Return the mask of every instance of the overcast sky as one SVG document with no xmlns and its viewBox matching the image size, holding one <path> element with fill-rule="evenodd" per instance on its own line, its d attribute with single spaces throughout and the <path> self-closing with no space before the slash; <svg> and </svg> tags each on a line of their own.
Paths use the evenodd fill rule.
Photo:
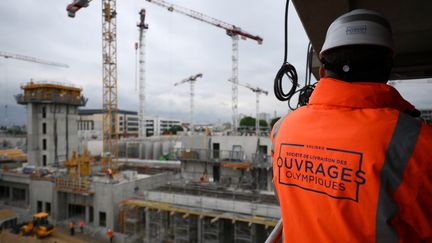
<svg viewBox="0 0 432 243">
<path fill-rule="evenodd" d="M 170 12 L 144 0 L 118 0 L 117 5 L 119 108 L 138 111 L 138 93 L 135 89 L 135 54 L 134 43 L 138 41 L 138 30 L 136 26 L 139 19 L 138 11 L 144 7 L 147 11 L 146 21 L 150 25 L 146 35 L 146 109 L 148 114 L 180 119 L 184 121 L 189 121 L 189 85 L 173 86 L 174 83 L 197 73 L 203 73 L 204 77 L 196 82 L 195 111 L 196 122 L 202 123 L 231 121 L 231 85 L 227 80 L 231 75 L 231 40 L 223 30 L 182 15 Z M 32 79 L 36 81 L 47 80 L 76 84 L 82 87 L 85 96 L 89 98 L 86 108 L 100 108 L 102 99 L 101 28 L 101 0 L 93 0 L 88 8 L 81 9 L 73 19 L 68 17 L 65 8 L 72 1 L 60 0 L 0 0 L 0 51 L 6 51 L 64 63 L 71 67 L 66 69 L 9 59 L 0 58 L 0 123 L 25 123 L 25 108 L 16 104 L 13 95 L 20 92 L 19 85 Z M 264 40 L 262 46 L 251 40 L 239 40 L 239 82 L 261 87 L 269 92 L 269 96 L 261 96 L 260 111 L 279 115 L 287 113 L 287 105 L 278 101 L 273 95 L 273 79 L 282 62 L 283 48 L 284 1 L 231 0 L 169 0 L 173 3 L 198 11 L 210 16 L 235 25 L 252 34 L 261 36 Z M 301 84 L 304 78 L 305 57 L 308 40 L 295 11 L 291 8 L 290 14 L 289 60 L 297 69 Z M 426 85 L 418 84 L 414 85 L 398 84 L 397 87 L 405 97 L 420 108 L 431 108 L 432 100 L 431 96 L 432 84 Z M 255 116 L 255 94 L 247 89 L 239 87 L 239 113 Z"/>
</svg>

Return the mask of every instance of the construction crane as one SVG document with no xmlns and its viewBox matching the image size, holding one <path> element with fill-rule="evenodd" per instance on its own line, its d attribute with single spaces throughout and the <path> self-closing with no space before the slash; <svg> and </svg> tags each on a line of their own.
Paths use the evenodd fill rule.
<svg viewBox="0 0 432 243">
<path fill-rule="evenodd" d="M 190 83 L 190 122 L 191 132 L 195 131 L 194 130 L 194 85 L 198 78 L 202 78 L 203 76 L 203 74 L 199 73 L 183 80 L 174 84 L 174 86 L 177 86 L 184 83 Z"/>
<path fill-rule="evenodd" d="M 253 87 L 252 85 L 248 84 L 241 84 L 239 83 L 238 85 L 249 89 L 256 94 L 256 124 L 255 122 L 256 135 L 259 136 L 260 127 L 259 122 L 259 95 L 262 94 L 268 95 L 268 91 L 266 91 L 259 87 Z M 228 81 L 231 82 L 233 81 L 229 79 Z"/>
<path fill-rule="evenodd" d="M 103 163 L 103 170 L 107 170 L 109 172 L 115 172 L 118 168 L 117 157 L 118 159 L 118 147 L 117 118 L 118 107 L 117 84 L 117 47 L 116 14 L 116 0 L 102 0 L 102 58 L 103 68 L 102 72 L 103 94 L 103 101 L 102 103 L 104 112 L 103 119 L 103 152 L 104 156 Z M 69 17 L 74 17 L 78 10 L 84 7 L 88 7 L 91 0 L 73 0 L 73 2 L 66 7 Z M 108 163 L 109 168 L 105 169 Z M 113 157 L 115 158 L 113 162 Z"/>
<path fill-rule="evenodd" d="M 146 13 L 145 9 L 141 9 L 139 13 L 140 17 L 140 21 L 137 25 L 139 32 L 139 45 L 137 46 L 139 50 L 139 137 L 142 138 L 146 137 L 145 120 L 144 116 L 145 114 L 145 33 L 148 28 L 148 24 L 145 23 L 145 19 Z"/>
<path fill-rule="evenodd" d="M 237 133 L 238 117 L 238 41 L 240 36 L 243 40 L 250 39 L 255 40 L 259 44 L 261 44 L 263 40 L 260 36 L 253 35 L 247 32 L 236 26 L 219 20 L 205 15 L 199 12 L 169 3 L 163 0 L 147 0 L 147 1 L 155 4 L 167 9 L 171 12 L 176 12 L 190 17 L 195 19 L 212 25 L 216 27 L 221 28 L 225 30 L 227 35 L 231 37 L 232 41 L 232 74 L 231 79 L 233 83 L 232 88 L 232 107 L 233 115 L 232 113 L 233 131 L 235 135 Z"/>
<path fill-rule="evenodd" d="M 8 52 L 0 51 L 0 56 L 7 58 L 15 59 L 24 61 L 37 63 L 47 65 L 59 67 L 67 68 L 70 67 L 66 64 L 50 61 L 45 60 L 33 57 L 26 56 L 24 55 L 16 54 Z"/>
</svg>

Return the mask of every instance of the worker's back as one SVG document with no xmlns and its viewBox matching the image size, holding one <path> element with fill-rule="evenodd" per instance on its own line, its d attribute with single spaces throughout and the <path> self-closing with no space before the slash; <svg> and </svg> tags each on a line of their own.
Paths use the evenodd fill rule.
<svg viewBox="0 0 432 243">
<path fill-rule="evenodd" d="M 303 107 L 281 119 L 272 132 L 274 147 L 273 161 L 274 182 L 282 209 L 284 237 L 287 242 L 396 242 L 398 238 L 405 242 L 419 242 L 419 237 L 424 239 L 431 236 L 431 220 L 432 212 L 428 204 L 432 202 L 431 161 L 427 154 L 432 150 L 432 128 L 401 112 L 410 106 L 393 88 L 384 84 L 362 83 L 349 83 L 329 78 L 321 79 L 307 107 Z"/>
</svg>

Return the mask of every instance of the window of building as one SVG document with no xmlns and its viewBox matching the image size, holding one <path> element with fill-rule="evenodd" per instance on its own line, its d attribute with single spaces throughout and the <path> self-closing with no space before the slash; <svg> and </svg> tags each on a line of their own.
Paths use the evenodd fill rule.
<svg viewBox="0 0 432 243">
<path fill-rule="evenodd" d="M 42 165 L 45 166 L 47 165 L 47 156 L 46 155 L 42 155 Z"/>
<path fill-rule="evenodd" d="M 43 123 L 42 126 L 42 133 L 45 134 L 47 133 L 47 128 L 46 123 Z"/>
<path fill-rule="evenodd" d="M 106 227 L 106 213 L 104 212 L 99 212 L 99 226 L 104 227 Z"/>
<path fill-rule="evenodd" d="M 43 150 L 47 150 L 47 141 L 48 140 L 44 139 L 42 141 L 42 148 Z"/>
<path fill-rule="evenodd" d="M 26 193 L 25 189 L 15 188 L 13 188 L 12 191 L 12 200 L 15 201 L 22 201 L 26 200 Z"/>
<path fill-rule="evenodd" d="M 37 213 L 44 211 L 43 210 L 42 206 L 43 207 L 42 201 L 37 201 Z"/>
<path fill-rule="evenodd" d="M 46 107 L 44 107 L 46 106 L 42 107 L 42 118 L 46 118 Z"/>
<path fill-rule="evenodd" d="M 4 186 L 0 186 L 0 198 L 4 199 L 2 198 L 8 199 L 10 194 L 9 193 L 9 187 Z"/>
<path fill-rule="evenodd" d="M 45 213 L 46 211 L 49 215 L 51 212 L 51 203 L 47 202 L 45 204 Z"/>
</svg>

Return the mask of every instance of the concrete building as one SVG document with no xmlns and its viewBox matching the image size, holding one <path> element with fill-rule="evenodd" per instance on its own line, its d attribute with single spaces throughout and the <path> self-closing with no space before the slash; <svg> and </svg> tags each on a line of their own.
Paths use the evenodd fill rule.
<svg viewBox="0 0 432 243">
<path fill-rule="evenodd" d="M 431 124 L 432 126 L 432 110 L 428 109 L 419 110 L 421 111 L 421 118 L 429 124 Z"/>
<path fill-rule="evenodd" d="M 172 127 L 175 126 L 181 126 L 182 122 L 180 120 L 174 119 L 169 119 L 160 117 L 156 117 L 146 116 L 145 119 L 145 129 L 147 137 L 153 136 L 157 136 L 161 135 Z"/>
<path fill-rule="evenodd" d="M 79 137 L 86 139 L 102 139 L 102 125 L 104 110 L 100 109 L 81 109 L 77 111 L 79 115 L 78 125 Z M 119 110 L 117 114 L 116 121 L 116 132 L 120 138 L 134 137 L 138 137 L 138 113 L 134 111 Z"/>
<path fill-rule="evenodd" d="M 270 156 L 271 143 L 269 137 L 243 136 L 215 136 L 195 135 L 166 138 L 160 138 L 154 137 L 145 141 L 124 141 L 121 145 L 121 153 L 128 153 L 130 157 L 151 157 L 155 158 L 169 150 L 168 159 L 181 161 L 181 171 L 177 179 L 170 179 L 164 185 L 143 191 L 139 196 L 123 201 L 120 212 L 120 231 L 124 233 L 130 241 L 147 242 L 264 242 L 271 230 L 276 224 L 280 216 L 279 206 L 274 196 L 272 182 L 272 166 Z"/>
<path fill-rule="evenodd" d="M 40 166 L 57 165 L 62 161 L 69 159 L 73 151 L 77 151 L 78 146 L 76 121 L 78 117 L 77 112 L 77 107 L 85 105 L 87 101 L 81 94 L 81 89 L 73 86 L 57 83 L 40 82 L 36 83 L 32 81 L 20 87 L 25 93 L 14 96 L 19 104 L 26 105 L 27 113 L 27 126 L 28 162 L 33 165 Z"/>
</svg>

